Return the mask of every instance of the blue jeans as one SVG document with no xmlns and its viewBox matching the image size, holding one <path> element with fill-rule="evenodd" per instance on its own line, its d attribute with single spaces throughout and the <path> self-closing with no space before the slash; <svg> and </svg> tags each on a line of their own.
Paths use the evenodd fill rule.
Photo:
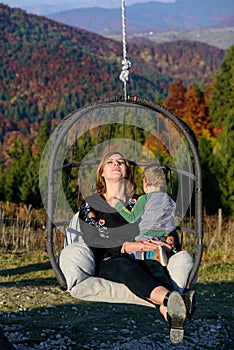
<svg viewBox="0 0 234 350">
<path fill-rule="evenodd" d="M 134 294 L 143 299 L 148 299 L 153 289 L 159 286 L 163 286 L 170 291 L 173 290 L 171 279 L 166 267 L 162 266 L 158 261 L 152 260 L 135 260 L 130 257 L 129 254 L 121 254 L 115 257 L 105 259 L 101 262 L 99 271 L 98 276 L 107 279 L 111 281 L 122 283 L 126 285 Z"/>
</svg>

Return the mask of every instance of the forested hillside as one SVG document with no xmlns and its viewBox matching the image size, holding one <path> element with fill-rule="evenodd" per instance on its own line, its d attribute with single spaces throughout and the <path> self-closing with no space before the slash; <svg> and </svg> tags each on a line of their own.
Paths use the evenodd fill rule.
<svg viewBox="0 0 234 350">
<path fill-rule="evenodd" d="M 19 130 L 27 135 L 30 130 L 38 131 L 38 126 L 42 120 L 60 119 L 72 110 L 107 95 L 122 94 L 122 84 L 118 77 L 121 69 L 122 44 L 85 31 L 60 24 L 42 17 L 26 14 L 23 10 L 13 9 L 0 4 L 1 16 L 2 55 L 1 60 L 2 89 L 1 94 L 2 105 L 1 118 L 3 127 L 0 136 L 2 142 L 5 133 Z M 191 42 L 177 42 L 156 45 L 152 43 L 139 43 L 129 45 L 128 52 L 133 66 L 131 72 L 129 86 L 129 93 L 140 95 L 153 100 L 159 92 L 164 99 L 167 94 L 168 86 L 176 78 L 181 78 L 186 85 L 194 81 L 205 83 L 211 81 L 211 76 L 218 68 L 226 52 L 208 45 Z"/>
<path fill-rule="evenodd" d="M 0 200 L 8 200 L 17 203 L 21 202 L 39 207 L 41 203 L 38 187 L 38 170 L 41 154 L 51 131 L 58 122 L 70 112 L 100 98 L 112 95 L 122 95 L 123 86 L 119 78 L 121 69 L 122 47 L 120 43 L 80 29 L 67 26 L 42 17 L 26 14 L 23 10 L 9 8 L 1 3 L 0 7 L 1 39 L 1 86 L 0 97 L 1 101 L 0 120 Z M 212 147 L 215 143 L 217 132 L 221 131 L 223 126 L 217 115 L 215 121 L 209 117 L 209 103 L 210 89 L 214 73 L 219 71 L 227 51 L 200 43 L 180 41 L 160 44 L 137 42 L 128 45 L 128 56 L 132 63 L 127 93 L 162 103 L 191 125 L 199 138 L 206 136 Z"/>
</svg>

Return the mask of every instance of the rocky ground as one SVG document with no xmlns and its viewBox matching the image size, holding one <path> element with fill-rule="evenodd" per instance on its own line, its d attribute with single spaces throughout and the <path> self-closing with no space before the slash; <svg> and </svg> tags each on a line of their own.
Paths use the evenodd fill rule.
<svg viewBox="0 0 234 350">
<path fill-rule="evenodd" d="M 178 350 L 193 349 L 199 350 L 210 349 L 225 350 L 232 349 L 230 334 L 224 320 L 220 317 L 212 321 L 205 318 L 201 319 L 194 318 L 194 320 L 188 321 L 186 325 L 185 334 L 183 342 L 175 346 L 170 343 L 169 337 L 165 323 L 162 319 L 155 319 L 150 326 L 152 331 L 147 330 L 145 335 L 141 333 L 146 328 L 141 326 L 137 320 L 132 316 L 128 321 L 127 326 L 123 328 L 118 328 L 107 327 L 103 337 L 103 329 L 100 331 L 97 324 L 96 328 L 91 325 L 89 331 L 97 335 L 92 339 L 82 340 L 82 344 L 79 344 L 79 340 L 74 340 L 74 325 L 61 326 L 59 330 L 55 330 L 51 328 L 45 329 L 40 333 L 40 336 L 35 337 L 33 331 L 27 331 L 26 327 L 20 324 L 2 325 L 5 334 L 17 350 L 39 349 L 42 350 L 64 350 L 83 349 L 92 350 L 96 349 L 105 350 L 109 349 L 114 350 L 155 350 L 162 349 L 169 350 L 174 349 Z"/>
<path fill-rule="evenodd" d="M 192 321 L 186 320 L 184 341 L 176 346 L 170 343 L 167 325 L 157 309 L 134 305 L 86 302 L 74 298 L 68 293 L 61 291 L 55 279 L 48 262 L 39 263 L 24 261 L 22 256 L 13 256 L 10 261 L 0 255 L 0 263 L 2 267 L 0 278 L 0 326 L 15 350 L 27 350 L 31 349 L 50 350 L 157 350 L 163 349 L 168 350 L 234 350 L 234 293 L 233 264 L 227 264 L 223 266 L 212 266 L 212 270 L 206 270 L 206 276 L 210 277 L 209 281 L 196 284 L 197 296 L 197 309 Z M 2 338 L 0 332 L 0 350 L 11 350 L 7 345 L 3 345 Z"/>
</svg>

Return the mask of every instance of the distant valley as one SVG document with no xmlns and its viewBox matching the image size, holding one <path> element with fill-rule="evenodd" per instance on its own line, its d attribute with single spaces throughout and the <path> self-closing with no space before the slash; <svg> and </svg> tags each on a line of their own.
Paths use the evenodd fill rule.
<svg viewBox="0 0 234 350">
<path fill-rule="evenodd" d="M 132 42 L 140 42 L 143 40 L 149 40 L 156 43 L 171 42 L 171 41 L 184 40 L 196 41 L 220 48 L 226 50 L 232 45 L 234 45 L 234 26 L 230 27 L 218 28 L 212 28 L 196 29 L 189 31 L 180 30 L 168 31 L 156 33 L 152 31 L 147 33 L 140 33 L 128 36 L 128 40 Z M 102 35 L 108 38 L 111 38 L 118 41 L 122 41 L 122 35 L 112 34 L 103 31 Z"/>
</svg>

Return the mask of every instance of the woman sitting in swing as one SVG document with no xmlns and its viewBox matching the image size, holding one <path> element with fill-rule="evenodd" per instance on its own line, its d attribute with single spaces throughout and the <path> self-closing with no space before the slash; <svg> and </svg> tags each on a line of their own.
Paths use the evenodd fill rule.
<svg viewBox="0 0 234 350">
<path fill-rule="evenodd" d="M 121 153 L 115 152 L 110 152 L 105 155 L 101 161 L 97 171 L 97 193 L 86 198 L 79 210 L 80 227 L 85 242 L 92 251 L 95 259 L 96 276 L 112 281 L 122 283 L 126 286 L 137 296 L 155 305 L 168 323 L 170 332 L 170 339 L 172 343 L 178 343 L 182 341 L 184 333 L 184 324 L 186 317 L 190 311 L 187 298 L 183 298 L 178 292 L 174 290 L 171 278 L 167 269 L 155 260 L 143 260 L 133 259 L 130 254 L 137 251 L 146 252 L 151 251 L 155 249 L 155 243 L 149 240 L 135 241 L 135 237 L 139 233 L 138 223 L 129 224 L 111 205 L 113 198 L 119 198 L 130 211 L 134 205 L 138 197 L 135 193 L 136 186 L 134 182 L 129 162 Z"/>
</svg>

